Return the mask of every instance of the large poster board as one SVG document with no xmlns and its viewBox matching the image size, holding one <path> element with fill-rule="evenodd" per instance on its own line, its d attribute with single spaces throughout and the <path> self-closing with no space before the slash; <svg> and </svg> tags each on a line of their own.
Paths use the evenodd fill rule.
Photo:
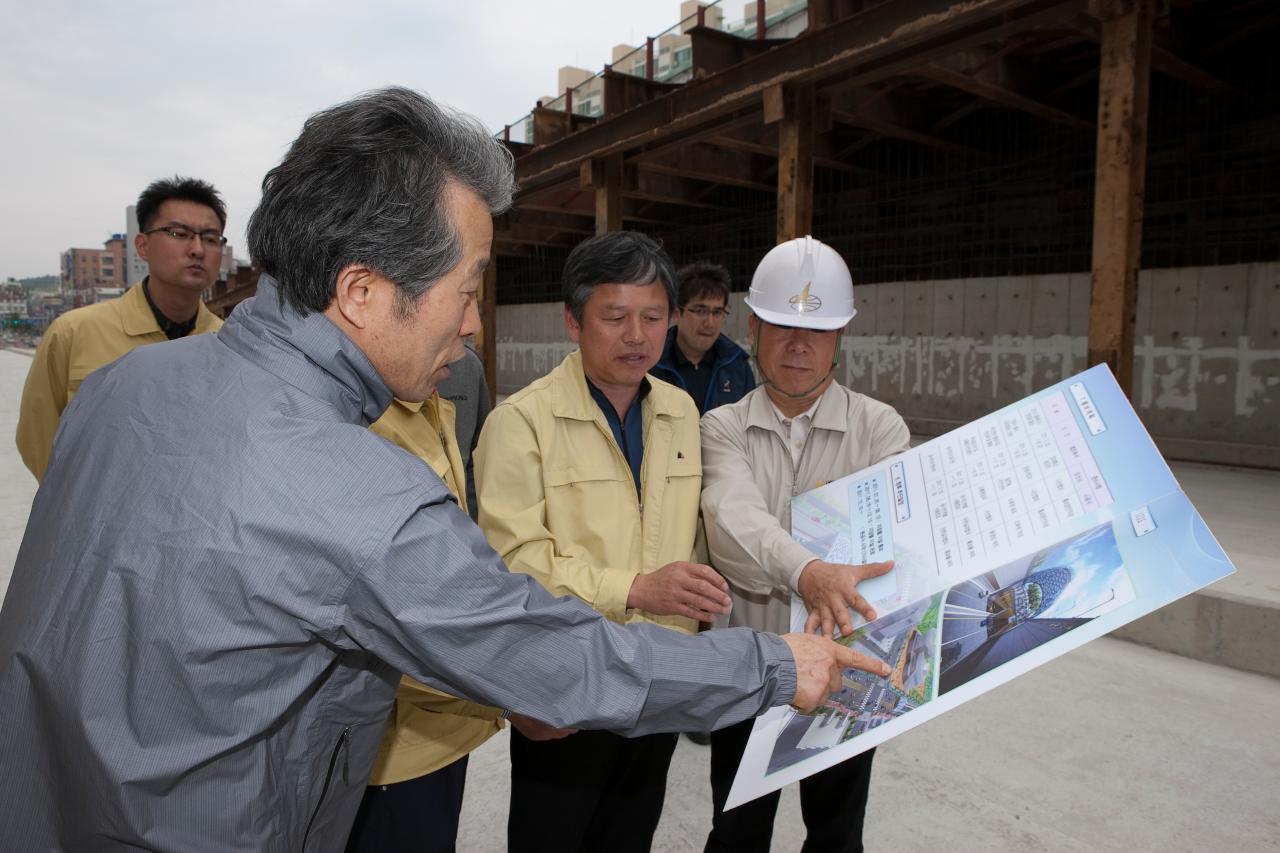
<svg viewBox="0 0 1280 853">
<path fill-rule="evenodd" d="M 1099 636 L 1234 572 L 1229 560 L 1187 498 L 1108 369 L 1096 367 L 895 457 L 796 497 L 792 504 L 792 535 L 821 558 L 842 564 L 895 560 L 893 571 L 859 586 L 879 617 L 869 624 L 854 613 L 855 633 L 840 641 L 890 664 L 887 679 L 847 669 L 841 689 L 811 714 L 778 707 L 757 719 L 727 802 L 728 809 L 856 755 Z M 793 630 L 802 630 L 807 613 L 798 597 L 792 603 Z"/>
</svg>

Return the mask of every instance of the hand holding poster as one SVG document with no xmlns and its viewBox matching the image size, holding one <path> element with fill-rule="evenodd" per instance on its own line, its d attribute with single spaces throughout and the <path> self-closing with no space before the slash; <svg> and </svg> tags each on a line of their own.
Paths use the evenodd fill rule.
<svg viewBox="0 0 1280 853">
<path fill-rule="evenodd" d="M 839 641 L 890 664 L 888 678 L 847 669 L 841 690 L 811 714 L 778 707 L 757 720 L 725 808 L 731 808 L 860 753 L 1084 643 L 1232 573 L 1231 563 L 1181 489 L 1109 371 L 1098 366 L 903 454 L 794 498 L 791 534 L 822 560 L 858 564 L 894 559 L 893 571 L 858 587 L 879 615 L 872 623 L 855 616 L 853 634 Z M 792 629 L 801 630 L 807 614 L 798 598 L 792 603 Z"/>
</svg>

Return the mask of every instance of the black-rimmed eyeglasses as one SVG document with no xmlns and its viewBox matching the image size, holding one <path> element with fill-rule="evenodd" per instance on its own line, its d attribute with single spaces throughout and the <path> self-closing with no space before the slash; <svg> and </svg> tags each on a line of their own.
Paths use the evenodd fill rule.
<svg viewBox="0 0 1280 853">
<path fill-rule="evenodd" d="M 150 229 L 142 233 L 149 235 L 159 232 L 163 233 L 176 241 L 186 243 L 196 236 L 205 247 L 221 247 L 227 243 L 227 238 L 220 233 L 212 230 L 196 231 L 188 227 L 178 224 L 171 224 Z"/>
<path fill-rule="evenodd" d="M 690 305 L 682 310 L 700 319 L 705 319 L 709 317 L 717 319 L 723 319 L 729 315 L 729 308 L 710 308 L 700 305 Z"/>
</svg>

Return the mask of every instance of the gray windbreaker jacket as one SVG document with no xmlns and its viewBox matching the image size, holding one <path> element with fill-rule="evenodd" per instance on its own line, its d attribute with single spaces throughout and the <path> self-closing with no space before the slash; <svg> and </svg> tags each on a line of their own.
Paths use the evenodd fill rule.
<svg viewBox="0 0 1280 853">
<path fill-rule="evenodd" d="M 554 599 L 529 577 L 508 572 L 426 464 L 366 430 L 390 402 L 391 394 L 360 350 L 320 313 L 303 317 L 280 303 L 275 283 L 263 275 L 256 298 L 241 305 L 219 333 L 141 348 L 89 376 L 62 419 L 50 466 L 34 503 L 0 620 L 0 850 L 334 851 L 343 849 L 402 672 L 447 692 L 565 726 L 635 733 L 728 725 L 792 698 L 795 666 L 781 639 L 742 630 L 688 637 L 656 626 L 618 626 L 574 599 Z"/>
</svg>

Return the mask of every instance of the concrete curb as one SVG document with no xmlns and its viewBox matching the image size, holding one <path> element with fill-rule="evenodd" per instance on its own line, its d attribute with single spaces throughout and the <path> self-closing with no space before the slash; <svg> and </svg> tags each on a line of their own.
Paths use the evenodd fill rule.
<svg viewBox="0 0 1280 853">
<path fill-rule="evenodd" d="M 1280 603 L 1210 590 L 1204 590 L 1174 602 L 1113 632 L 1111 636 L 1201 661 L 1280 678 Z"/>
</svg>

